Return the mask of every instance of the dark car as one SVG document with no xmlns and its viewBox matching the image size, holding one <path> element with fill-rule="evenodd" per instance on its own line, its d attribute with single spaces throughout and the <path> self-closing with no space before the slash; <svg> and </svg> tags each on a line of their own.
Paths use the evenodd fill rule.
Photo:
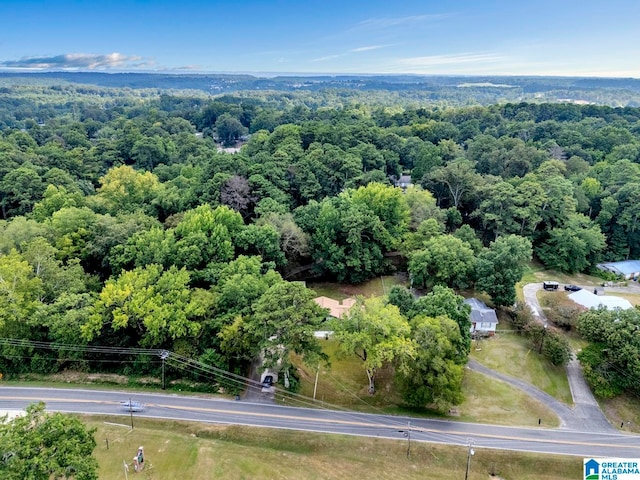
<svg viewBox="0 0 640 480">
<path fill-rule="evenodd" d="M 565 291 L 569 291 L 573 292 L 581 290 L 582 288 L 578 286 L 574 285 L 565 285 L 564 287 Z"/>
</svg>

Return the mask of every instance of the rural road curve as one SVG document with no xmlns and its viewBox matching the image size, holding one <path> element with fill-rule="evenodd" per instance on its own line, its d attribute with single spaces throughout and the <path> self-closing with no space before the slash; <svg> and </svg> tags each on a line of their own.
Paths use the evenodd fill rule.
<svg viewBox="0 0 640 480">
<path fill-rule="evenodd" d="M 403 440 L 403 433 L 410 421 L 411 440 L 434 443 L 467 446 L 469 438 L 473 440 L 475 448 L 481 448 L 572 455 L 586 457 L 640 457 L 640 437 L 636 435 L 562 429 L 524 428 L 407 417 L 261 404 L 198 397 L 94 390 L 10 387 L 4 386 L 0 388 L 0 410 L 13 410 L 22 409 L 32 402 L 45 401 L 49 411 L 98 415 L 121 415 L 124 427 L 139 417 L 168 419 L 221 424 L 232 424 Z M 146 404 L 145 412 L 129 414 L 120 407 L 120 402 L 129 399 Z"/>
</svg>

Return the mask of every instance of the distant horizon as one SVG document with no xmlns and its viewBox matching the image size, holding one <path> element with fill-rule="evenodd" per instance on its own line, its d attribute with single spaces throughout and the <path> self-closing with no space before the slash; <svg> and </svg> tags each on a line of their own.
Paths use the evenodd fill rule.
<svg viewBox="0 0 640 480">
<path fill-rule="evenodd" d="M 389 77 L 446 78 L 540 78 L 573 79 L 640 80 L 640 77 L 622 76 L 618 77 L 610 76 L 564 75 L 520 74 L 492 74 L 486 73 L 482 74 L 410 73 L 388 73 L 328 72 L 265 72 L 243 71 L 182 71 L 168 70 L 164 71 L 148 70 L 83 70 L 61 69 L 52 70 L 20 69 L 0 68 L 0 74 L 53 74 L 57 73 L 68 74 L 99 74 L 120 75 L 124 74 L 157 75 L 165 75 L 186 76 L 199 75 L 203 76 L 210 75 L 245 75 L 260 78 L 295 77 Z"/>
<path fill-rule="evenodd" d="M 113 0 L 109 2 L 79 2 L 75 0 L 4 0 L 0 32 L 0 68 L 34 71 L 66 71 L 184 73 L 274 74 L 278 76 L 290 72 L 298 76 L 341 75 L 514 76 L 601 78 L 640 78 L 640 30 L 636 21 L 640 16 L 640 3 L 636 0 L 533 0 L 529 2 L 460 0 L 442 3 L 434 0 L 403 0 L 390 4 L 383 0 L 309 0 L 302 2 L 295 0 L 180 0 Z"/>
</svg>

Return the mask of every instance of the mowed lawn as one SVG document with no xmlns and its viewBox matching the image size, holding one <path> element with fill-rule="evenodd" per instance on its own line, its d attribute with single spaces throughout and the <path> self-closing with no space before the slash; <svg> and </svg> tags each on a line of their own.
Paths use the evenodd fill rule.
<svg viewBox="0 0 640 480">
<path fill-rule="evenodd" d="M 376 383 L 376 394 L 370 395 L 367 390 L 367 378 L 361 361 L 354 355 L 344 357 L 340 355 L 337 342 L 330 340 L 322 340 L 323 350 L 330 358 L 330 367 L 321 366 L 319 370 L 303 365 L 296 361 L 301 378 L 301 394 L 309 397 L 313 396 L 316 374 L 318 372 L 316 392 L 316 399 L 327 404 L 361 411 L 446 417 L 452 419 L 506 425 L 537 426 L 539 417 L 543 422 L 543 427 L 558 426 L 559 422 L 554 413 L 545 406 L 514 387 L 466 369 L 463 387 L 465 401 L 460 405 L 452 409 L 452 414 L 427 410 L 410 410 L 402 406 L 402 400 L 395 390 L 393 383 L 393 371 L 386 369 L 380 371 Z"/>
<path fill-rule="evenodd" d="M 338 300 L 342 300 L 346 298 L 353 297 L 360 295 L 366 297 L 379 297 L 388 294 L 390 288 L 395 285 L 399 285 L 408 286 L 408 280 L 406 275 L 398 274 L 396 275 L 389 275 L 378 277 L 356 285 L 341 284 L 333 282 L 307 282 L 307 287 L 315 291 L 318 296 L 324 296 Z"/>
<path fill-rule="evenodd" d="M 406 480 L 430 478 L 464 478 L 467 459 L 467 448 L 412 442 L 410 455 L 407 459 L 407 440 L 400 436 L 397 441 L 381 439 L 331 435 L 271 429 L 213 425 L 137 419 L 135 429 L 107 424 L 103 421 L 127 424 L 126 417 L 87 418 L 90 426 L 97 427 L 95 456 L 100 464 L 99 479 L 104 480 L 138 479 L 142 480 L 207 479 L 283 479 L 310 480 L 356 478 Z M 550 480 L 578 478 L 582 470 L 582 458 L 556 455 L 523 454 L 476 448 L 469 470 L 469 480 L 485 480 L 489 478 Z M 125 476 L 124 463 L 130 464 L 139 446 L 145 446 L 145 470 L 135 474 L 132 467 Z"/>
<path fill-rule="evenodd" d="M 572 398 L 564 367 L 555 366 L 541 356 L 537 351 L 533 350 L 529 341 L 524 336 L 520 335 L 505 321 L 499 324 L 499 331 L 494 337 L 477 342 L 473 341 L 470 357 L 490 368 L 505 374 L 510 375 L 535 386 L 558 399 L 570 405 L 572 402 Z"/>
</svg>

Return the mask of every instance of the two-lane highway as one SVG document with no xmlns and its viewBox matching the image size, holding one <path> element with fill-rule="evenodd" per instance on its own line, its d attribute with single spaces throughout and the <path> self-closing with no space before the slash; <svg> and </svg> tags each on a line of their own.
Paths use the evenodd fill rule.
<svg viewBox="0 0 640 480">
<path fill-rule="evenodd" d="M 0 410 L 22 409 L 32 402 L 45 401 L 49 411 L 90 414 L 129 415 L 127 411 L 121 407 L 120 402 L 130 400 L 145 403 L 145 412 L 133 412 L 136 417 L 158 418 L 221 424 L 231 424 L 384 438 L 403 439 L 399 430 L 406 430 L 410 421 L 411 440 L 454 445 L 467 445 L 468 439 L 473 439 L 476 448 L 485 448 L 583 456 L 618 457 L 640 458 L 640 437 L 635 435 L 611 433 L 596 433 L 562 429 L 522 428 L 362 413 L 334 410 L 291 407 L 189 396 L 92 390 L 10 387 L 4 386 L 0 388 Z"/>
</svg>

